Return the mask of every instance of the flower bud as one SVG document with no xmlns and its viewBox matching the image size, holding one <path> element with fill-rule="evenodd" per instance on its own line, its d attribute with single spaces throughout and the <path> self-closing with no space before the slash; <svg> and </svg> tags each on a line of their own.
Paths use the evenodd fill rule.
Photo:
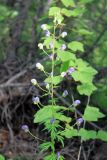
<svg viewBox="0 0 107 160">
<path fill-rule="evenodd" d="M 43 50 L 41 49 L 43 49 L 43 44 L 41 43 L 38 44 L 39 49 Z"/>
<path fill-rule="evenodd" d="M 46 37 L 49 37 L 50 35 L 50 34 L 49 30 L 46 30 L 45 33 Z"/>
<path fill-rule="evenodd" d="M 40 103 L 40 101 L 39 97 L 33 97 L 32 100 L 34 104 L 36 104 Z"/>
<path fill-rule="evenodd" d="M 42 66 L 39 62 L 38 64 L 37 62 L 36 67 L 42 71 L 44 70 L 43 64 Z"/>
<path fill-rule="evenodd" d="M 78 106 L 81 102 L 80 100 L 75 100 L 74 102 L 74 106 Z"/>
<path fill-rule="evenodd" d="M 26 132 L 29 132 L 29 127 L 26 125 L 22 125 L 21 128 L 23 130 Z"/>
<path fill-rule="evenodd" d="M 48 89 L 48 91 L 50 87 L 48 83 L 46 85 L 46 89 Z"/>
<path fill-rule="evenodd" d="M 46 30 L 47 30 L 47 25 L 46 24 L 42 24 L 41 27 L 41 29 Z"/>
<path fill-rule="evenodd" d="M 83 121 L 84 121 L 83 118 L 79 118 L 78 120 L 77 118 L 77 124 L 80 126 Z"/>
<path fill-rule="evenodd" d="M 66 48 L 66 45 L 64 44 L 62 44 L 61 49 L 63 52 Z"/>
<path fill-rule="evenodd" d="M 51 117 L 50 122 L 52 125 L 55 121 L 55 119 L 53 118 L 52 119 Z"/>
<path fill-rule="evenodd" d="M 35 79 L 31 79 L 31 83 L 34 85 L 37 85 L 37 80 Z"/>
<path fill-rule="evenodd" d="M 59 160 L 61 155 L 60 152 L 57 152 L 57 159 Z"/>
<path fill-rule="evenodd" d="M 63 38 L 67 36 L 67 32 L 62 32 L 61 35 L 62 39 Z"/>
<path fill-rule="evenodd" d="M 68 95 L 68 91 L 66 90 L 65 89 L 62 95 L 64 97 L 66 97 Z"/>
<path fill-rule="evenodd" d="M 61 77 L 65 77 L 66 76 L 66 72 L 62 72 L 61 75 Z"/>
<path fill-rule="evenodd" d="M 49 45 L 52 50 L 54 47 L 54 45 L 52 41 Z"/>
<path fill-rule="evenodd" d="M 73 73 L 75 70 L 72 66 L 70 69 L 69 67 L 68 74 L 69 74 Z"/>
</svg>

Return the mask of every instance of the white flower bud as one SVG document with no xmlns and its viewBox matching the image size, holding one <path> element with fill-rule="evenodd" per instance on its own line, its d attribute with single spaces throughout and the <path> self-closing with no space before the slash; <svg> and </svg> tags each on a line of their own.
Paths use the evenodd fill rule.
<svg viewBox="0 0 107 160">
<path fill-rule="evenodd" d="M 61 35 L 62 39 L 63 38 L 67 36 L 67 32 L 62 32 Z"/>
<path fill-rule="evenodd" d="M 41 43 L 38 44 L 39 49 L 43 49 L 43 44 Z"/>
<path fill-rule="evenodd" d="M 66 72 L 62 72 L 61 75 L 61 77 L 65 77 L 66 76 Z"/>
<path fill-rule="evenodd" d="M 50 87 L 48 83 L 46 85 L 46 89 L 48 89 L 48 91 Z"/>
<path fill-rule="evenodd" d="M 42 24 L 41 27 L 41 29 L 46 30 L 47 30 L 47 25 L 46 24 Z"/>
<path fill-rule="evenodd" d="M 36 67 L 42 71 L 44 70 L 43 64 L 42 66 L 39 62 L 38 64 L 37 62 Z"/>
<path fill-rule="evenodd" d="M 34 85 L 37 85 L 37 80 L 35 79 L 31 79 L 31 83 Z"/>
</svg>

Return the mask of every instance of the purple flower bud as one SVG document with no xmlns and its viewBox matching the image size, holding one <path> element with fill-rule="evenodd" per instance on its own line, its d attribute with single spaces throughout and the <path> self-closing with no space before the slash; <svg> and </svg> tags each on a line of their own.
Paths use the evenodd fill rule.
<svg viewBox="0 0 107 160">
<path fill-rule="evenodd" d="M 74 102 L 74 106 L 76 106 L 80 104 L 82 102 L 79 100 L 75 100 Z"/>
<path fill-rule="evenodd" d="M 51 54 L 50 53 L 49 58 L 52 60 L 53 55 Z"/>
<path fill-rule="evenodd" d="M 29 132 L 29 127 L 26 125 L 22 125 L 21 128 L 23 130 L 26 132 Z"/>
<path fill-rule="evenodd" d="M 55 119 L 53 118 L 52 119 L 51 117 L 50 122 L 52 125 L 55 121 Z"/>
<path fill-rule="evenodd" d="M 59 160 L 60 156 L 61 156 L 60 152 L 57 152 L 57 159 Z"/>
<path fill-rule="evenodd" d="M 45 32 L 46 37 L 49 37 L 50 35 L 50 33 L 47 29 Z"/>
<path fill-rule="evenodd" d="M 34 104 L 38 104 L 40 101 L 39 97 L 33 97 L 32 100 Z"/>
<path fill-rule="evenodd" d="M 70 69 L 69 67 L 68 74 L 69 74 L 73 73 L 75 70 L 72 66 Z"/>
<path fill-rule="evenodd" d="M 52 50 L 54 47 L 53 43 L 52 41 L 49 45 Z"/>
<path fill-rule="evenodd" d="M 77 118 L 77 124 L 80 125 L 82 125 L 80 124 L 84 121 L 83 118 L 79 118 L 78 120 Z"/>
<path fill-rule="evenodd" d="M 66 97 L 68 95 L 68 91 L 66 90 L 65 89 L 62 95 L 64 97 Z"/>
<path fill-rule="evenodd" d="M 64 44 L 62 44 L 61 49 L 61 50 L 65 50 L 66 49 L 66 45 Z"/>
</svg>

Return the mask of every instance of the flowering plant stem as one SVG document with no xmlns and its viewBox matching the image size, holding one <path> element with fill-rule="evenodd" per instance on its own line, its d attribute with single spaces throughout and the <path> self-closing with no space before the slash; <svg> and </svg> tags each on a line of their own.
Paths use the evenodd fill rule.
<svg viewBox="0 0 107 160">
<path fill-rule="evenodd" d="M 55 25 L 54 23 L 54 28 L 53 39 L 53 43 L 52 56 L 52 71 L 51 80 L 52 78 L 51 85 L 52 85 L 51 90 L 52 106 L 52 113 L 54 119 L 54 107 L 53 109 L 54 101 L 54 86 L 53 82 L 54 72 L 54 57 L 55 47 L 54 43 L 55 45 Z M 55 142 L 53 137 L 51 133 L 51 141 L 53 146 L 54 146 Z M 54 155 L 55 150 L 55 147 L 53 147 L 53 151 L 52 151 Z"/>
</svg>

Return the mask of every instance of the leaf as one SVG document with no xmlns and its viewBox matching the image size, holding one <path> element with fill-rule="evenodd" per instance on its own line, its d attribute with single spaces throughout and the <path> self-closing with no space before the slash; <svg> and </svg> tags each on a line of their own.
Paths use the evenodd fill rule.
<svg viewBox="0 0 107 160">
<path fill-rule="evenodd" d="M 70 17 L 72 14 L 71 10 L 70 10 L 63 8 L 61 11 L 61 13 L 68 17 Z"/>
<path fill-rule="evenodd" d="M 68 44 L 68 48 L 75 52 L 78 51 L 79 51 L 83 52 L 84 50 L 83 44 L 81 42 L 75 41 L 73 41 Z"/>
<path fill-rule="evenodd" d="M 72 77 L 73 77 L 75 81 L 80 81 L 82 83 L 91 83 L 93 79 L 93 75 L 90 74 L 90 73 L 83 71 L 76 71 L 72 73 Z"/>
<path fill-rule="evenodd" d="M 80 0 L 79 4 L 80 3 L 84 3 L 82 4 L 90 3 L 95 0 Z"/>
<path fill-rule="evenodd" d="M 48 37 L 45 39 L 43 44 L 45 45 L 48 50 L 49 48 L 50 43 L 54 41 L 56 44 L 56 42 L 51 36 L 49 37 Z"/>
<path fill-rule="evenodd" d="M 41 146 L 39 146 L 41 150 L 41 151 L 45 151 L 52 147 L 52 142 L 45 142 L 41 144 L 39 145 Z"/>
<path fill-rule="evenodd" d="M 75 5 L 74 0 L 61 0 L 61 1 L 64 5 L 66 7 L 70 7 L 68 6 L 75 7 Z"/>
<path fill-rule="evenodd" d="M 0 160 L 5 160 L 4 156 L 0 154 Z"/>
<path fill-rule="evenodd" d="M 80 35 L 92 35 L 94 33 L 92 32 L 91 32 L 85 29 L 79 29 L 78 32 Z"/>
<path fill-rule="evenodd" d="M 66 110 L 66 108 L 62 106 L 53 106 L 49 105 L 47 106 L 46 106 L 38 111 L 36 113 L 34 116 L 34 123 L 44 122 L 45 121 L 53 117 L 53 109 L 55 113 L 60 110 Z"/>
<path fill-rule="evenodd" d="M 97 138 L 103 140 L 103 141 L 107 141 L 107 132 L 102 130 L 98 131 L 98 133 Z"/>
<path fill-rule="evenodd" d="M 58 7 L 51 7 L 49 10 L 49 16 L 53 16 L 57 14 L 55 13 L 60 13 L 60 10 L 62 10 Z"/>
<path fill-rule="evenodd" d="M 81 137 L 83 140 L 94 139 L 96 138 L 96 131 L 91 130 L 89 131 L 83 128 L 81 128 L 78 133 L 78 136 L 82 136 Z"/>
<path fill-rule="evenodd" d="M 66 61 L 61 64 L 60 73 L 65 72 L 68 70 L 69 66 L 69 61 Z"/>
<path fill-rule="evenodd" d="M 98 74 L 97 73 L 97 72 L 94 68 L 89 65 L 89 63 L 88 63 L 80 58 L 76 60 L 77 70 L 80 71 L 84 71 L 92 75 Z"/>
<path fill-rule="evenodd" d="M 99 118 L 102 118 L 106 116 L 98 110 L 100 109 L 95 107 L 89 106 L 87 106 L 84 113 L 83 118 L 84 120 L 89 121 L 98 121 Z"/>
<path fill-rule="evenodd" d="M 51 83 L 52 81 L 54 85 L 55 85 L 59 84 L 62 80 L 62 77 L 60 76 L 54 76 L 53 78 L 53 82 L 51 77 L 46 78 L 45 81 L 47 83 Z"/>
<path fill-rule="evenodd" d="M 71 10 L 71 15 L 72 17 L 76 17 L 81 15 L 86 11 L 85 8 L 78 8 L 74 9 L 72 12 Z"/>
<path fill-rule="evenodd" d="M 44 160 L 56 160 L 57 159 L 56 154 L 51 153 L 53 154 L 49 155 L 48 155 L 44 157 Z"/>
<path fill-rule="evenodd" d="M 76 58 L 74 54 L 70 52 L 66 51 L 62 51 L 58 50 L 57 53 L 59 57 L 59 59 L 60 57 L 63 62 L 70 60 L 75 60 Z"/>
<path fill-rule="evenodd" d="M 78 85 L 77 88 L 78 92 L 82 95 L 85 95 L 90 96 L 97 88 L 91 83 L 83 83 L 85 84 Z"/>
<path fill-rule="evenodd" d="M 63 122 L 71 123 L 69 122 L 71 122 L 71 118 L 64 115 L 60 113 L 56 113 L 55 115 L 55 119 L 57 119 Z"/>
<path fill-rule="evenodd" d="M 65 136 L 67 138 L 71 138 L 78 135 L 78 131 L 76 129 L 70 128 L 72 129 L 65 129 L 65 130 L 61 132 L 61 135 Z"/>
</svg>

